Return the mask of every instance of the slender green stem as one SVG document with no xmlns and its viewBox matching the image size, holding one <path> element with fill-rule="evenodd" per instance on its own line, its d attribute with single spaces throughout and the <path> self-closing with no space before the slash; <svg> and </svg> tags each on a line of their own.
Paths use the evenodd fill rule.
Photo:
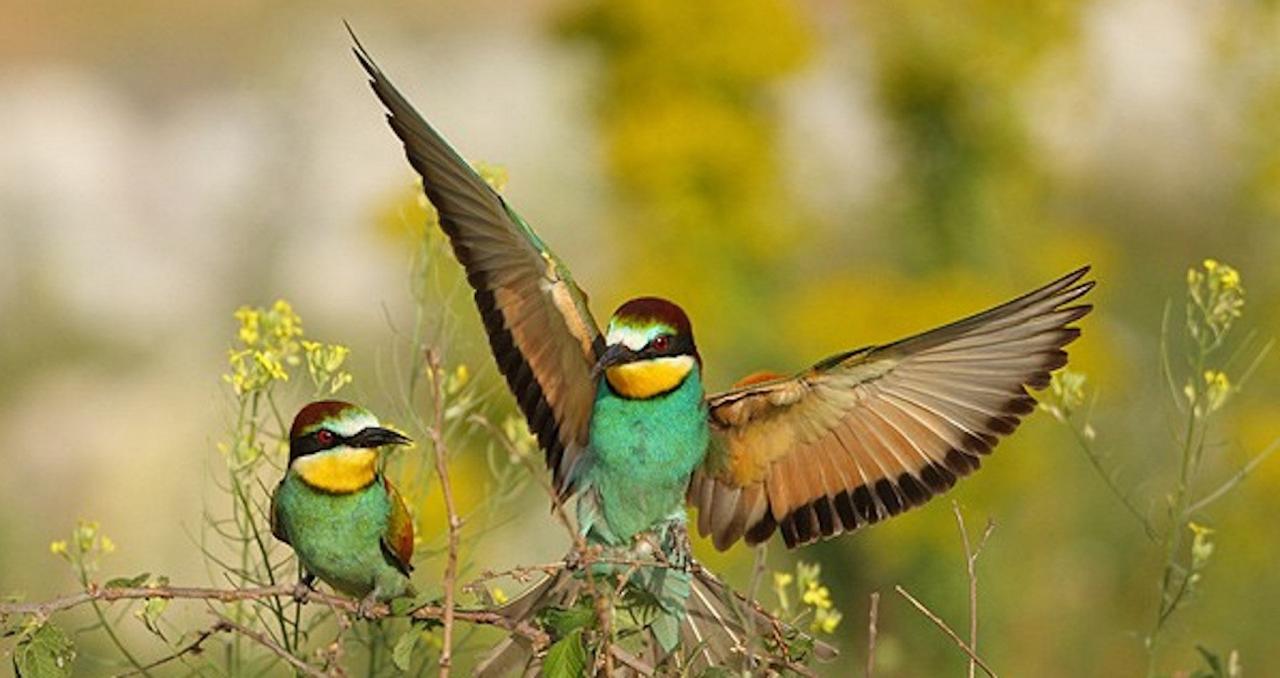
<svg viewBox="0 0 1280 678">
<path fill-rule="evenodd" d="M 1215 501 L 1219 499 L 1242 482 L 1259 466 L 1280 449 L 1280 437 L 1271 442 L 1268 446 L 1252 458 L 1239 470 L 1215 489 L 1189 507 L 1189 513 L 1194 514 L 1202 510 Z"/>
<path fill-rule="evenodd" d="M 1126 493 L 1121 489 L 1103 466 L 1101 459 L 1091 445 L 1090 441 L 1079 428 L 1064 420 L 1079 446 L 1092 466 L 1112 493 L 1139 523 L 1148 539 L 1153 542 L 1159 541 L 1156 530 L 1138 507 L 1134 505 Z"/>
<path fill-rule="evenodd" d="M 1149 678 L 1155 676 L 1159 639 L 1165 625 L 1183 600 L 1189 580 L 1189 573 L 1182 571 L 1180 582 L 1174 583 L 1178 576 L 1177 562 L 1183 539 L 1182 530 L 1187 518 L 1190 496 L 1191 477 L 1196 466 L 1194 461 L 1199 455 L 1199 448 L 1203 446 L 1203 435 L 1199 436 L 1201 441 L 1197 444 L 1198 424 L 1202 430 L 1203 418 L 1207 416 L 1207 404 L 1202 396 L 1203 388 L 1194 388 L 1188 405 L 1186 426 L 1182 438 L 1179 476 L 1170 508 L 1170 522 L 1164 535 L 1165 556 L 1159 596 L 1154 624 L 1146 640 L 1148 659 L 1147 674 Z M 1207 356 L 1217 345 L 1208 345 L 1202 340 L 1197 342 L 1190 379 L 1195 380 L 1203 373 Z"/>
<path fill-rule="evenodd" d="M 134 669 L 135 673 L 145 676 L 151 676 L 149 669 L 143 664 L 129 651 L 115 631 L 112 624 L 107 620 L 104 610 L 98 601 L 92 600 L 91 606 L 99 623 L 115 647 Z M 85 588 L 89 587 L 88 573 L 82 561 L 77 567 L 81 584 Z"/>
</svg>

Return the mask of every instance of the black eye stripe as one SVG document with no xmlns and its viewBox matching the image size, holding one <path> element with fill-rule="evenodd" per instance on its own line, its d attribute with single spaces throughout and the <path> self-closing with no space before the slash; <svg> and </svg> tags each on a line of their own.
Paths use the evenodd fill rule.
<svg viewBox="0 0 1280 678">
<path fill-rule="evenodd" d="M 691 355 L 695 353 L 692 338 L 686 335 L 670 334 L 658 335 L 666 338 L 666 345 L 663 349 L 657 346 L 657 336 L 652 340 L 640 351 L 636 353 L 636 358 L 641 360 L 661 357 L 685 355 Z"/>
<path fill-rule="evenodd" d="M 349 437 L 341 435 L 329 429 L 320 429 L 290 442 L 290 460 L 303 456 L 331 449 L 349 443 Z M 321 439 L 326 432 L 332 438 L 327 442 L 323 442 Z"/>
</svg>

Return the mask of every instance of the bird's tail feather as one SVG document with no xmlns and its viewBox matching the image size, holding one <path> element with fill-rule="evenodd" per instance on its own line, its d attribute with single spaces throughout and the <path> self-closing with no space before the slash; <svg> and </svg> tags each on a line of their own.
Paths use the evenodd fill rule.
<svg viewBox="0 0 1280 678">
<path fill-rule="evenodd" d="M 744 597 L 694 562 L 691 566 L 691 584 L 685 615 L 679 626 L 680 644 L 672 654 L 665 653 L 655 637 L 650 636 L 645 652 L 638 657 L 620 651 L 614 656 L 623 660 L 623 674 L 652 675 L 655 667 L 684 666 L 696 673 L 711 667 L 735 668 L 753 670 L 768 667 L 776 669 L 789 668 L 806 675 L 803 653 L 810 652 L 820 660 L 832 659 L 837 652 L 833 647 L 811 638 L 767 613 L 755 602 Z M 529 624 L 542 611 L 550 607 L 571 608 L 577 603 L 587 584 L 571 570 L 563 570 L 546 578 L 532 589 L 497 610 L 513 625 Z M 539 674 L 541 663 L 529 638 L 513 633 L 493 649 L 476 668 L 476 676 L 487 677 L 516 675 L 531 676 Z"/>
<path fill-rule="evenodd" d="M 684 622 L 681 626 L 681 644 L 685 651 L 687 662 L 695 672 L 714 667 L 758 670 L 762 667 L 789 668 L 803 673 L 804 654 L 810 652 L 820 660 L 831 660 L 838 654 L 834 647 L 815 639 L 783 622 L 767 612 L 757 603 L 741 595 L 699 565 L 694 564 L 692 584 Z"/>
</svg>

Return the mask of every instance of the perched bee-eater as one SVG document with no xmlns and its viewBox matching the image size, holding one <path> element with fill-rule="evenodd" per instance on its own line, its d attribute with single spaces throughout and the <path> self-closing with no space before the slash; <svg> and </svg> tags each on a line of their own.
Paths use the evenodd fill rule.
<svg viewBox="0 0 1280 678">
<path fill-rule="evenodd" d="M 703 366 L 688 316 L 671 301 L 646 296 L 621 304 L 601 333 L 569 271 L 503 198 L 493 191 L 401 95 L 357 42 L 355 51 L 433 206 L 472 287 L 498 366 L 544 450 L 560 499 L 576 494 L 580 530 L 589 542 L 611 548 L 639 549 L 656 543 L 668 562 L 689 563 L 685 504 L 697 508 L 697 529 L 723 551 L 740 540 L 754 546 L 778 531 L 789 548 L 861 528 L 921 505 L 980 467 L 981 460 L 1035 408 L 1027 388 L 1042 388 L 1068 358 L 1063 348 L 1081 333 L 1072 325 L 1092 308 L 1077 302 L 1092 286 L 1083 267 L 1003 305 L 907 339 L 838 353 L 793 376 L 759 374 L 718 395 L 704 393 Z M 732 626 L 709 630 L 723 619 L 724 590 L 699 567 L 687 567 L 690 576 L 632 576 L 656 591 L 663 612 L 650 628 L 668 653 L 680 638 L 708 664 L 723 663 L 744 649 Z M 524 616 L 566 600 L 569 585 L 563 576 L 551 578 L 506 608 Z M 514 640 L 491 657 L 496 665 L 509 665 Z"/>
<path fill-rule="evenodd" d="M 336 401 L 311 402 L 296 415 L 290 430 L 290 452 L 287 472 L 272 495 L 272 534 L 293 547 L 305 582 L 317 577 L 338 591 L 361 599 L 361 612 L 367 614 L 374 602 L 413 594 L 409 578 L 414 540 L 412 519 L 397 489 L 379 472 L 378 453 L 382 447 L 411 444 L 410 438 L 382 426 L 374 415 L 357 405 Z"/>
</svg>

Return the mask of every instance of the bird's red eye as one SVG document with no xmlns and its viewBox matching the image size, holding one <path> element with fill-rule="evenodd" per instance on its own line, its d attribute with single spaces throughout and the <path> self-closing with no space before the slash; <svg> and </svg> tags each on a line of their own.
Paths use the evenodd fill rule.
<svg viewBox="0 0 1280 678">
<path fill-rule="evenodd" d="M 655 350 L 660 352 L 665 351 L 669 348 L 670 340 L 668 335 L 659 335 L 652 340 L 652 345 Z"/>
<path fill-rule="evenodd" d="M 323 445 L 328 445 L 332 443 L 334 439 L 334 435 L 330 430 L 322 429 L 316 433 L 317 442 Z"/>
</svg>

